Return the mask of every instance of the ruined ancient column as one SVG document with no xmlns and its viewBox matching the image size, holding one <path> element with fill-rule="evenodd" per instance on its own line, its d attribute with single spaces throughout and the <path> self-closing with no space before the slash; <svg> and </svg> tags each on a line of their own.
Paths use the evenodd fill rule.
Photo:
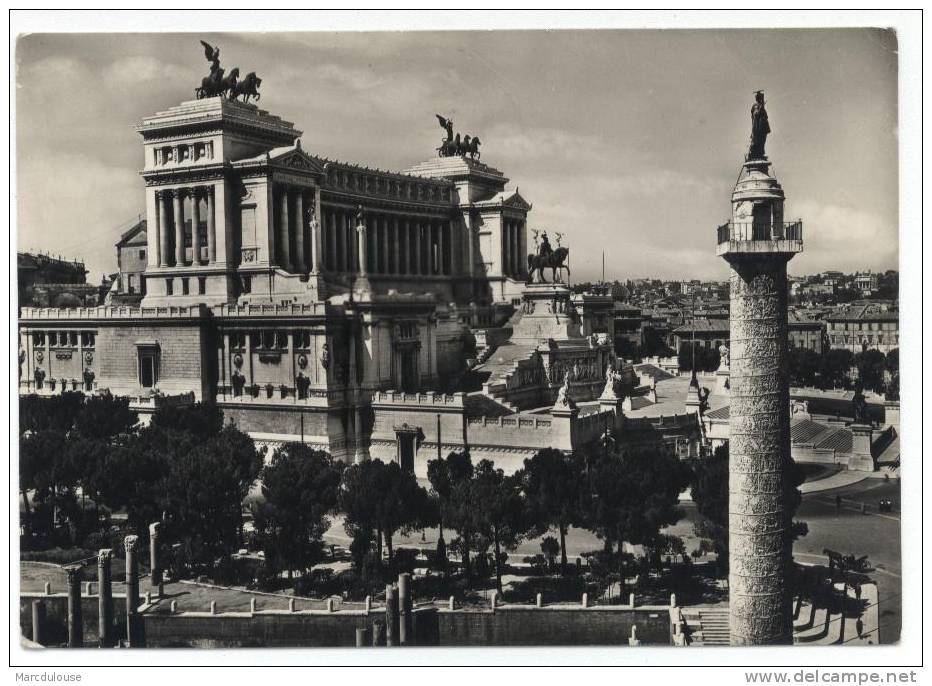
<svg viewBox="0 0 932 686">
<path fill-rule="evenodd" d="M 100 549 L 98 553 L 98 635 L 100 647 L 110 647 L 113 643 L 113 620 L 112 573 L 111 563 L 112 549 Z"/>
<path fill-rule="evenodd" d="M 414 640 L 413 631 L 413 599 L 411 595 L 410 581 L 411 575 L 407 573 L 403 573 L 398 575 L 398 597 L 399 625 L 399 644 L 404 645 L 413 644 Z"/>
<path fill-rule="evenodd" d="M 399 637 L 399 630 L 398 626 L 399 622 L 398 609 L 396 590 L 393 585 L 387 584 L 385 588 L 385 645 L 390 647 L 398 645 Z"/>
<path fill-rule="evenodd" d="M 732 195 L 733 220 L 718 228 L 718 254 L 730 263 L 730 338 L 729 555 L 730 628 L 732 646 L 792 643 L 792 613 L 788 579 L 791 562 L 791 516 L 787 497 L 790 456 L 789 408 L 789 382 L 787 366 L 787 262 L 802 249 L 801 222 L 784 226 L 783 213 L 784 194 L 780 185 L 770 173 L 770 164 L 765 157 L 746 161 Z"/>
<path fill-rule="evenodd" d="M 46 612 L 45 603 L 41 600 L 33 600 L 31 608 L 32 630 L 32 641 L 40 645 L 44 645 L 45 632 Z"/>
<path fill-rule="evenodd" d="M 124 538 L 125 560 L 126 613 L 127 618 L 126 631 L 126 638 L 130 647 L 135 647 L 137 643 L 137 631 L 136 622 L 139 597 L 138 564 L 136 556 L 138 537 L 134 535 L 129 535 Z"/>
<path fill-rule="evenodd" d="M 150 579 L 150 585 L 152 590 L 157 592 L 162 582 L 162 567 L 159 554 L 158 542 L 161 525 L 158 521 L 150 524 L 149 528 L 150 538 L 149 547 L 151 576 Z"/>
<path fill-rule="evenodd" d="M 81 600 L 82 567 L 76 566 L 66 568 L 68 580 L 67 617 L 68 643 L 68 648 L 83 647 L 83 618 Z"/>
</svg>

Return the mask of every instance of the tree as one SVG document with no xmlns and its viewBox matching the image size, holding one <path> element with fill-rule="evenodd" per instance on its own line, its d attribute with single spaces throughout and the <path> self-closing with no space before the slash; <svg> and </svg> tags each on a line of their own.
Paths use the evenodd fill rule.
<svg viewBox="0 0 932 686">
<path fill-rule="evenodd" d="M 515 476 L 526 498 L 530 518 L 536 526 L 538 534 L 544 533 L 552 527 L 558 528 L 560 538 L 559 546 L 561 554 L 561 575 L 566 573 L 567 558 L 565 541 L 568 528 L 580 517 L 584 480 L 582 459 L 575 455 L 566 455 L 562 451 L 551 448 L 539 450 L 532 458 L 524 460 L 524 468 L 518 471 Z"/>
<path fill-rule="evenodd" d="M 720 569 L 727 572 L 728 568 L 729 496 L 728 486 L 729 480 L 729 445 L 725 444 L 716 448 L 712 457 L 700 462 L 695 466 L 691 494 L 700 516 L 694 528 L 696 535 L 709 541 L 713 551 L 717 554 Z M 807 535 L 808 527 L 806 523 L 792 520 L 801 501 L 801 494 L 797 487 L 805 480 L 805 471 L 787 455 L 787 487 L 785 497 L 787 520 L 790 534 L 787 538 L 789 547 L 797 538 Z"/>
<path fill-rule="evenodd" d="M 640 351 L 641 357 L 649 357 L 658 356 L 665 357 L 674 355 L 674 351 L 665 341 L 661 334 L 654 327 L 645 327 L 643 331 L 643 340 Z"/>
<path fill-rule="evenodd" d="M 681 371 L 692 371 L 693 367 L 693 357 L 695 357 L 695 365 L 696 371 L 713 371 L 717 370 L 720 364 L 720 354 L 717 348 L 706 347 L 702 342 L 697 341 L 694 346 L 691 342 L 682 342 L 679 349 L 678 356 L 678 366 Z M 696 349 L 693 355 L 693 346 Z"/>
<path fill-rule="evenodd" d="M 413 472 L 402 470 L 396 461 L 385 464 L 375 460 L 381 467 L 379 477 L 380 486 L 375 511 L 377 525 L 386 543 L 389 567 L 393 561 L 393 536 L 398 531 L 409 532 L 413 529 L 432 524 L 431 518 L 432 510 L 427 491 L 418 484 Z"/>
<path fill-rule="evenodd" d="M 874 349 L 869 349 L 855 355 L 855 364 L 858 370 L 858 377 L 864 387 L 879 393 L 883 391 L 884 387 L 884 372 L 886 368 L 886 359 L 883 353 Z"/>
<path fill-rule="evenodd" d="M 899 400 L 899 386 L 900 382 L 899 367 L 899 354 L 898 347 L 889 351 L 886 356 L 886 368 L 890 375 L 890 380 L 886 387 L 886 398 L 890 400 Z"/>
<path fill-rule="evenodd" d="M 312 449 L 302 443 L 291 443 L 278 448 L 274 453 L 270 462 L 261 471 L 262 491 L 265 501 L 257 506 L 255 522 L 260 535 L 267 562 L 277 570 L 287 569 L 290 576 L 293 569 L 307 571 L 321 559 L 321 539 L 331 523 L 325 516 L 336 509 L 342 474 L 340 463 L 335 463 L 328 453 Z"/>
<path fill-rule="evenodd" d="M 849 378 L 849 372 L 854 363 L 854 355 L 850 350 L 842 348 L 831 348 L 823 354 L 819 374 L 823 387 L 848 387 L 850 383 Z"/>
<path fill-rule="evenodd" d="M 197 565 L 211 567 L 217 559 L 228 556 L 238 549 L 241 540 L 242 504 L 250 486 L 255 480 L 262 466 L 262 454 L 255 449 L 252 439 L 232 426 L 227 426 L 215 436 L 185 452 L 168 456 L 168 472 L 165 479 L 164 500 L 170 534 L 184 543 L 186 556 Z"/>
<path fill-rule="evenodd" d="M 378 541 L 378 559 L 380 565 L 381 557 L 381 535 L 376 536 L 375 532 L 377 525 L 376 503 L 379 488 L 378 473 L 382 462 L 371 460 L 349 466 L 343 471 L 341 487 L 338 498 L 338 508 L 344 515 L 344 530 L 353 539 L 350 549 L 356 569 L 365 569 L 366 558 L 371 552 L 373 542 Z"/>
<path fill-rule="evenodd" d="M 474 489 L 478 529 L 493 545 L 495 562 L 496 584 L 498 591 L 502 592 L 501 574 L 504 562 L 502 549 L 510 551 L 515 549 L 524 536 L 528 529 L 524 515 L 524 502 L 522 498 L 518 480 L 513 476 L 506 477 L 502 469 L 496 469 L 490 460 L 481 460 L 476 467 L 474 477 Z"/>
<path fill-rule="evenodd" d="M 716 554 L 720 569 L 728 571 L 728 482 L 729 478 L 728 445 L 726 444 L 715 449 L 712 457 L 698 462 L 694 467 L 694 477 L 691 489 L 691 496 L 697 508 L 699 519 L 694 525 L 694 531 L 699 538 L 708 541 L 711 548 Z M 700 550 L 706 549 L 701 545 Z"/>
<path fill-rule="evenodd" d="M 553 568 L 556 557 L 563 549 L 558 540 L 552 536 L 547 536 L 542 539 L 540 546 L 541 551 L 548 564 L 548 569 L 552 570 Z"/>
<path fill-rule="evenodd" d="M 382 540 L 386 543 L 389 566 L 393 560 L 393 535 L 399 531 L 406 531 L 430 523 L 432 510 L 426 490 L 419 486 L 413 473 L 403 470 L 394 462 L 386 464 L 378 460 L 370 460 L 345 469 L 339 503 L 340 510 L 345 513 L 345 529 L 354 540 L 354 559 L 358 565 L 363 564 L 373 541 L 377 542 L 378 561 L 382 556 Z"/>
<path fill-rule="evenodd" d="M 429 460 L 428 465 L 428 476 L 435 498 L 438 502 L 438 525 L 440 529 L 440 537 L 442 541 L 442 529 L 444 524 L 458 532 L 464 572 L 468 580 L 471 572 L 469 556 L 473 533 L 475 529 L 471 507 L 471 482 L 474 470 L 469 454 L 465 452 L 451 452 L 446 458 Z"/>
<path fill-rule="evenodd" d="M 665 447 L 628 450 L 620 456 L 610 454 L 596 457 L 590 461 L 589 474 L 590 493 L 582 520 L 586 529 L 592 531 L 604 541 L 606 552 L 612 553 L 615 543 L 650 544 L 660 533 L 661 529 L 677 522 L 684 514 L 678 506 L 679 495 L 690 483 L 691 471 L 688 465 L 676 457 Z"/>
<path fill-rule="evenodd" d="M 821 356 L 813 350 L 807 348 L 797 347 L 790 347 L 788 351 L 788 367 L 790 372 L 791 384 L 795 386 L 813 386 L 817 383 L 817 379 L 821 364 Z"/>
</svg>

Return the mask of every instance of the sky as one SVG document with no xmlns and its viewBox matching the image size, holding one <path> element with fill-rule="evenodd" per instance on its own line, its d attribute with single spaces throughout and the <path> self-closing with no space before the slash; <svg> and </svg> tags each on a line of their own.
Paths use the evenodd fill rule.
<svg viewBox="0 0 932 686">
<path fill-rule="evenodd" d="M 780 29 L 772 30 L 639 30 L 198 34 L 30 34 L 16 43 L 16 199 L 18 248 L 85 260 L 92 282 L 116 270 L 115 241 L 144 212 L 143 143 L 134 127 L 143 117 L 190 99 L 208 69 L 199 37 L 221 48 L 221 65 L 261 76 L 261 107 L 292 122 L 303 132 L 302 147 L 313 154 L 397 171 L 433 156 L 442 133 L 433 114 L 451 116 L 458 131 L 482 138 L 482 161 L 501 170 L 531 204 L 528 227 L 563 233 L 575 282 L 600 278 L 604 250 L 606 278 L 726 279 L 728 266 L 715 255 L 715 227 L 730 218 L 730 196 L 747 147 L 753 91 L 764 88 L 772 131 L 766 150 L 787 197 L 785 217 L 803 219 L 805 250 L 790 263 L 790 273 L 895 269 L 898 265 L 897 44 L 894 32 L 875 29 Z"/>
</svg>

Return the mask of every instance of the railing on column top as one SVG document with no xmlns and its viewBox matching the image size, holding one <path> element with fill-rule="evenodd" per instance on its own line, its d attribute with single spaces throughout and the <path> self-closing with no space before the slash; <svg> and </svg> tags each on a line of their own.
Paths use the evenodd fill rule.
<svg viewBox="0 0 932 686">
<path fill-rule="evenodd" d="M 791 222 L 778 223 L 746 222 L 727 222 L 717 228 L 717 243 L 722 244 L 730 241 L 775 240 L 802 241 L 802 220 Z"/>
</svg>

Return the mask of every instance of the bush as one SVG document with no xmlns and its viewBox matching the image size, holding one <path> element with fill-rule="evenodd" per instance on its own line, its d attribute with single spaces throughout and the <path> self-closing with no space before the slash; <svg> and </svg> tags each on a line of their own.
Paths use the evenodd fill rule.
<svg viewBox="0 0 932 686">
<path fill-rule="evenodd" d="M 326 568 L 312 570 L 295 581 L 294 586 L 294 594 L 299 596 L 312 597 L 319 597 L 322 595 L 330 595 L 326 591 L 332 588 L 332 582 L 334 574 L 333 569 Z"/>
<path fill-rule="evenodd" d="M 530 565 L 533 573 L 538 574 L 545 574 L 548 569 L 548 562 L 542 554 L 536 554 L 532 556 L 526 556 L 521 560 L 525 563 Z"/>
<path fill-rule="evenodd" d="M 396 548 L 393 553 L 393 574 L 408 573 L 413 575 L 419 553 L 419 550 L 412 548 Z"/>
<path fill-rule="evenodd" d="M 46 550 L 38 551 L 21 551 L 21 560 L 26 561 L 43 562 L 60 565 L 65 565 L 91 558 L 97 559 L 97 551 L 83 548 L 69 548 L 65 549 L 57 547 Z"/>
</svg>

